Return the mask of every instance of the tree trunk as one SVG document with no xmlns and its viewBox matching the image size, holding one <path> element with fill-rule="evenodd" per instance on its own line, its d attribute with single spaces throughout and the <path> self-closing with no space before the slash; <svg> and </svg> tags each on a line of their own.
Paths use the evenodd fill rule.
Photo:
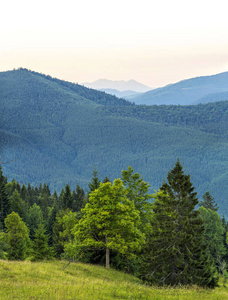
<svg viewBox="0 0 228 300">
<path fill-rule="evenodd" d="M 106 263 L 106 268 L 110 268 L 110 254 L 109 247 L 106 246 Z M 106 245 L 108 244 L 108 239 L 106 235 Z"/>
</svg>

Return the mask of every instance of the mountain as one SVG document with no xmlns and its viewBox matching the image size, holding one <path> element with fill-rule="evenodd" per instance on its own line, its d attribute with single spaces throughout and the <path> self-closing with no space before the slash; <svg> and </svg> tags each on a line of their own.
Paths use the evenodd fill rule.
<svg viewBox="0 0 228 300">
<path fill-rule="evenodd" d="M 116 97 L 125 99 L 127 98 L 129 102 L 131 98 L 135 96 L 140 94 L 139 92 L 131 91 L 129 90 L 120 92 L 120 91 L 113 89 L 100 89 L 100 91 L 102 91 L 111 95 L 115 95 Z"/>
<path fill-rule="evenodd" d="M 163 104 L 168 105 L 187 105 L 225 100 L 228 100 L 227 94 L 228 92 L 228 72 L 224 72 L 216 75 L 198 77 L 186 80 L 181 81 L 174 84 L 170 84 L 164 87 L 153 90 L 130 98 L 129 100 L 133 101 L 137 104 L 154 105 L 159 105 Z M 128 99 L 128 97 L 125 98 Z"/>
<path fill-rule="evenodd" d="M 24 69 L 0 73 L 0 99 L 1 107 L 0 130 L 0 143 L 1 161 L 12 161 L 7 164 L 3 164 L 4 173 L 10 181 L 14 178 L 21 183 L 36 185 L 47 182 L 52 190 L 60 191 L 68 182 L 74 189 L 77 183 L 86 188 L 96 166 L 101 181 L 106 175 L 112 180 L 121 176 L 121 170 L 126 169 L 130 165 L 135 171 L 140 173 L 151 186 L 151 192 L 159 188 L 178 158 L 184 167 L 185 173 L 191 174 L 191 179 L 200 198 L 208 189 L 220 207 L 219 212 L 228 216 L 227 196 L 228 192 L 228 101 L 188 106 L 137 106 L 125 100 L 101 92 Z"/>
<path fill-rule="evenodd" d="M 98 89 L 98 90 L 105 89 L 112 89 L 120 91 L 120 92 L 127 91 L 140 92 L 138 93 L 146 92 L 150 90 L 152 90 L 153 89 L 145 85 L 134 80 L 124 81 L 115 81 L 104 79 L 99 79 L 99 80 L 92 82 L 84 82 L 83 85 L 89 88 Z"/>
</svg>

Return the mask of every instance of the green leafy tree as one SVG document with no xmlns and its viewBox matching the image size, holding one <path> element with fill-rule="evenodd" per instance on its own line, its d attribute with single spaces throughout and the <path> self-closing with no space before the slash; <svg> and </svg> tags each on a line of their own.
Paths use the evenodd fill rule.
<svg viewBox="0 0 228 300">
<path fill-rule="evenodd" d="M 148 192 L 150 186 L 149 183 L 144 181 L 141 177 L 139 173 L 134 173 L 134 170 L 129 166 L 127 170 L 123 170 L 122 173 L 122 178 L 121 178 L 126 189 L 127 194 L 126 194 L 128 199 L 134 202 L 135 206 L 136 209 L 140 212 L 141 226 L 141 230 L 146 231 L 146 230 L 150 230 L 150 223 L 149 223 L 151 216 L 151 204 L 150 200 L 152 199 L 152 195 Z"/>
<path fill-rule="evenodd" d="M 222 222 L 218 213 L 217 212 L 210 209 L 206 209 L 205 207 L 201 206 L 198 210 L 200 213 L 201 218 L 204 220 L 205 231 L 204 234 L 204 238 L 208 246 L 208 250 L 210 254 L 210 259 L 215 261 L 216 263 L 218 259 L 219 257 L 220 259 L 226 254 L 226 250 L 224 244 L 224 234 L 225 230 L 222 224 Z"/>
<path fill-rule="evenodd" d="M 81 248 L 101 249 L 105 249 L 106 253 L 106 267 L 110 267 L 110 249 L 114 250 L 123 254 L 130 256 L 135 250 L 139 250 L 144 242 L 144 236 L 138 228 L 140 220 L 139 213 L 136 209 L 134 203 L 127 198 L 125 189 L 121 180 L 119 179 L 114 181 L 113 185 L 109 182 L 100 184 L 99 188 L 90 193 L 89 201 L 83 210 L 84 213 L 82 218 L 72 231 L 74 235 L 74 242 L 68 244 L 65 248 L 69 255 L 69 256 L 73 256 L 77 253 L 79 253 Z"/>
<path fill-rule="evenodd" d="M 21 260 L 25 259 L 28 254 L 30 250 L 29 230 L 26 225 L 17 213 L 13 212 L 10 215 L 9 214 L 5 220 L 6 233 L 5 231 L 3 240 L 9 245 L 8 254 L 8 258 L 12 260 Z"/>
<path fill-rule="evenodd" d="M 219 208 L 217 204 L 214 200 L 214 199 L 211 195 L 209 191 L 207 191 L 203 196 L 203 201 L 200 201 L 199 205 L 205 207 L 207 209 L 209 209 L 213 211 L 217 211 Z"/>
<path fill-rule="evenodd" d="M 142 274 L 142 278 L 147 281 L 161 285 L 196 284 L 202 286 L 214 287 L 217 283 L 217 279 L 215 275 L 215 269 L 209 259 L 204 240 L 204 233 L 205 229 L 199 212 L 195 208 L 198 203 L 197 195 L 190 180 L 190 175 L 184 175 L 183 168 L 178 160 L 174 168 L 168 174 L 167 178 L 168 182 L 164 181 L 160 190 L 155 196 L 153 204 L 153 210 L 154 214 L 151 222 L 152 228 L 151 237 L 147 244 L 147 255 L 146 262 L 143 267 Z"/>
</svg>

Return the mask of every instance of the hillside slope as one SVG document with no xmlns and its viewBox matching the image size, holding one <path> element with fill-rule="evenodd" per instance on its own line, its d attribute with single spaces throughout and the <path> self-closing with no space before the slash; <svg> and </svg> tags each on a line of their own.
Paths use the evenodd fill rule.
<svg viewBox="0 0 228 300">
<path fill-rule="evenodd" d="M 228 91 L 228 71 L 220 74 L 210 76 L 206 76 L 198 77 L 181 81 L 174 84 L 171 84 L 161 88 L 155 89 L 151 91 L 138 95 L 134 96 L 128 99 L 138 104 L 153 105 L 163 105 L 161 104 L 170 105 L 186 105 L 202 103 L 218 101 L 222 100 L 228 100 L 228 99 L 223 93 Z M 214 98 L 210 96 L 214 93 Z M 203 98 L 203 100 L 200 99 Z"/>
<path fill-rule="evenodd" d="M 205 289 L 198 287 L 193 287 L 159 288 L 155 286 L 149 286 L 144 284 L 137 278 L 128 274 L 99 266 L 79 263 L 72 263 L 65 269 L 68 261 L 49 261 L 35 262 L 25 261 L 21 262 L 17 261 L 6 261 L 0 260 L 1 273 L 0 274 L 0 281 L 1 299 L 32 299 L 36 300 L 41 299 L 46 300 L 50 299 L 55 300 L 86 299 L 91 300 L 135 299 L 147 300 L 158 299 L 179 299 L 188 300 L 215 299 L 227 299 L 228 295 L 227 289 L 221 286 L 214 289 Z"/>
<path fill-rule="evenodd" d="M 151 185 L 151 191 L 158 189 L 168 172 L 174 165 L 178 157 L 183 165 L 186 173 L 190 173 L 194 185 L 200 197 L 209 189 L 219 204 L 221 213 L 228 215 L 227 200 L 228 188 L 227 184 L 228 174 L 228 102 L 219 102 L 206 105 L 190 106 L 140 106 L 132 105 L 126 101 L 103 93 L 51 78 L 47 76 L 26 70 L 18 70 L 0 73 L 0 98 L 2 109 L 2 115 L 0 121 L 0 130 L 1 154 L 9 160 L 18 159 L 12 163 L 3 165 L 5 174 L 11 180 L 14 176 L 17 181 L 38 185 L 41 181 L 49 184 L 52 190 L 60 191 L 67 182 L 74 187 L 78 183 L 86 189 L 95 165 L 102 180 L 106 175 L 112 180 L 119 177 L 122 170 L 131 165 L 133 169 L 141 174 Z"/>
</svg>

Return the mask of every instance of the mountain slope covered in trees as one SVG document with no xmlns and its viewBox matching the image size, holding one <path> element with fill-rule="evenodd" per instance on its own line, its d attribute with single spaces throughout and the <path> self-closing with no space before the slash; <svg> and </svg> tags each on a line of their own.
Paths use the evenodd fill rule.
<svg viewBox="0 0 228 300">
<path fill-rule="evenodd" d="M 107 176 L 112 180 L 119 177 L 121 170 L 126 169 L 129 165 L 143 176 L 151 185 L 151 190 L 156 189 L 161 185 L 163 179 L 178 157 L 183 165 L 186 173 L 190 173 L 193 182 L 200 198 L 208 189 L 221 207 L 219 212 L 228 215 L 228 210 L 226 206 L 228 190 L 228 101 L 192 106 L 137 106 L 116 97 L 75 84 L 63 81 L 23 69 L 0 73 L 0 97 L 1 109 L 0 130 L 1 160 L 17 160 L 3 166 L 4 172 L 10 180 L 14 177 L 17 181 L 38 185 L 41 181 L 49 184 L 52 190 L 60 191 L 67 182 L 73 187 L 78 182 L 81 186 L 86 187 L 95 166 L 101 179 Z"/>
<path fill-rule="evenodd" d="M 128 99 L 133 101 L 137 104 L 152 105 L 189 105 L 202 103 L 219 101 L 224 100 L 228 100 L 227 94 L 228 90 L 228 72 L 222 73 L 210 76 L 203 76 L 180 81 L 174 84 L 170 84 L 164 87 L 158 88 L 139 95 L 133 96 Z"/>
</svg>

